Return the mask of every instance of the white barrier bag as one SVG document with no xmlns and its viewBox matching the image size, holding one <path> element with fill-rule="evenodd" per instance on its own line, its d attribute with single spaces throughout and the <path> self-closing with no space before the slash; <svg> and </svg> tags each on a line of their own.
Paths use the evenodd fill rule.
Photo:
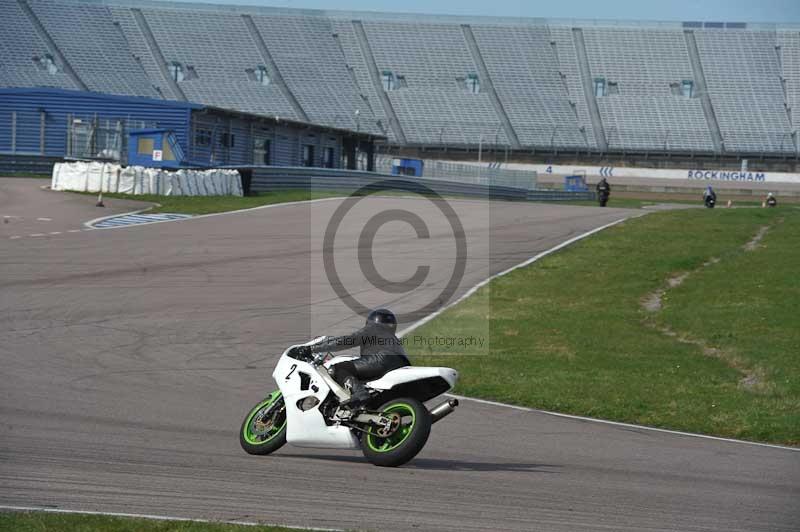
<svg viewBox="0 0 800 532">
<path fill-rule="evenodd" d="M 234 195 L 243 196 L 241 177 L 237 170 L 217 169 L 206 170 L 182 169 L 174 172 L 138 166 L 121 167 L 115 163 L 83 162 L 78 161 L 70 163 L 55 163 L 50 187 L 54 190 L 64 190 L 86 192 L 105 192 L 138 195 L 144 194 L 186 196 Z"/>
</svg>

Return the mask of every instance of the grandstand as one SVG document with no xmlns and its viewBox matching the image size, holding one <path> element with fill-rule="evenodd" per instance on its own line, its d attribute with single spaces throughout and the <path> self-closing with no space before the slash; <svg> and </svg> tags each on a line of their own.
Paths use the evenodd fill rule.
<svg viewBox="0 0 800 532">
<path fill-rule="evenodd" d="M 387 136 L 390 146 L 409 149 L 474 150 L 480 146 L 526 153 L 629 154 L 725 157 L 797 158 L 800 113 L 800 28 L 781 24 L 615 22 L 387 14 L 170 3 L 139 0 L 5 0 L 0 3 L 0 87 L 51 87 L 192 102 L 220 108 Z"/>
</svg>

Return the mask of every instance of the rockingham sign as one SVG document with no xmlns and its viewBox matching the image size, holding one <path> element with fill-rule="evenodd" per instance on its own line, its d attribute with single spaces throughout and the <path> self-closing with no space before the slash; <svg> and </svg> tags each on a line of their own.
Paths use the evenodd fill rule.
<svg viewBox="0 0 800 532">
<path fill-rule="evenodd" d="M 666 179 L 673 179 L 697 181 L 723 181 L 761 183 L 800 183 L 800 174 L 776 172 L 769 172 L 726 170 L 676 169 L 663 169 L 599 166 L 538 165 L 534 164 L 516 164 L 512 163 L 503 166 L 510 169 L 536 170 L 540 175 L 565 175 L 584 174 L 588 177 L 605 177 L 610 179 L 618 177 Z"/>
<path fill-rule="evenodd" d="M 765 172 L 731 171 L 688 170 L 688 179 L 701 180 L 745 181 L 766 182 L 767 180 Z M 776 178 L 770 181 L 778 181 Z"/>
</svg>

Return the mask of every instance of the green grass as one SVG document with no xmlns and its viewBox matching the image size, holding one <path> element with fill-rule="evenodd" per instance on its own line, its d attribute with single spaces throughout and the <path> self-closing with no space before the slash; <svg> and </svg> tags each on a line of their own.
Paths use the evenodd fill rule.
<svg viewBox="0 0 800 532">
<path fill-rule="evenodd" d="M 462 373 L 456 393 L 567 413 L 743 439 L 800 445 L 800 284 L 796 279 L 800 258 L 800 209 L 703 209 L 662 212 L 630 220 L 497 280 L 415 332 L 414 336 L 487 336 L 487 347 L 414 349 L 415 363 L 453 366 Z M 680 272 L 693 272 L 681 286 L 667 291 L 662 310 L 651 314 L 642 308 L 643 297 L 664 286 L 667 279 Z M 757 250 L 745 253 L 742 248 L 764 224 L 772 227 Z M 703 263 L 716 256 L 721 261 L 703 268 Z M 756 379 L 747 386 L 741 383 L 747 376 Z M 672 330 L 677 336 L 663 334 L 665 329 Z"/>
<path fill-rule="evenodd" d="M 168 521 L 80 514 L 64 514 L 40 512 L 16 512 L 0 513 L 0 530 L 5 530 L 17 532 L 119 532 L 293 532 L 299 529 L 268 526 L 250 526 L 215 523 L 200 523 L 184 521 Z"/>
</svg>

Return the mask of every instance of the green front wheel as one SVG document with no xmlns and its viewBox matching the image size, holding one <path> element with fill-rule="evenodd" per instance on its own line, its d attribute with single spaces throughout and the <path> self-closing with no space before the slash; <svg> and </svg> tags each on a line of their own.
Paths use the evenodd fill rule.
<svg viewBox="0 0 800 532">
<path fill-rule="evenodd" d="M 239 433 L 241 446 L 248 454 L 259 455 L 267 455 L 277 450 L 286 443 L 286 436 L 287 422 L 285 405 L 281 392 L 276 390 L 253 407 L 244 419 Z"/>
<path fill-rule="evenodd" d="M 381 406 L 379 410 L 382 414 L 392 418 L 392 423 L 390 427 L 379 431 L 373 427 L 370 433 L 362 436 L 362 451 L 366 458 L 372 463 L 379 466 L 392 467 L 403 465 L 415 457 L 422 449 L 426 443 L 430 433 L 432 421 L 430 414 L 426 407 L 416 399 L 408 398 L 403 398 L 390 401 Z"/>
</svg>

